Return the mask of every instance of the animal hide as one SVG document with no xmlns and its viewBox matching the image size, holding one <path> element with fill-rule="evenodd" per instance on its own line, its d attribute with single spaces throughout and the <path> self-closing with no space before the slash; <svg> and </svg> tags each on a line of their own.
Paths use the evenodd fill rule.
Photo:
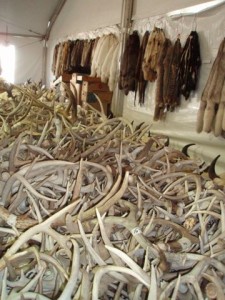
<svg viewBox="0 0 225 300">
<path fill-rule="evenodd" d="M 83 50 L 84 44 L 84 40 L 76 40 L 74 44 L 74 46 L 71 55 L 71 63 L 70 63 L 72 71 L 75 72 L 80 72 L 81 70 L 81 62 Z"/>
<path fill-rule="evenodd" d="M 70 41 L 68 52 L 67 58 L 66 62 L 65 71 L 69 73 L 70 72 L 72 71 L 71 64 L 71 58 L 72 52 L 74 45 L 74 41 Z"/>
<path fill-rule="evenodd" d="M 60 75 L 60 70 L 61 56 L 63 48 L 63 43 L 60 43 L 58 49 L 56 62 L 55 69 L 55 75 L 57 79 Z"/>
<path fill-rule="evenodd" d="M 85 65 L 87 57 L 89 54 L 91 50 L 92 45 L 92 41 L 90 40 L 84 40 L 83 50 L 81 60 L 81 64 L 80 64 L 83 68 Z"/>
<path fill-rule="evenodd" d="M 91 70 L 91 58 L 93 47 L 95 42 L 94 38 L 93 40 L 84 40 L 83 43 L 83 47 L 80 64 L 79 68 L 79 72 L 82 73 L 86 74 L 90 74 Z"/>
<path fill-rule="evenodd" d="M 108 84 L 110 92 L 111 91 L 113 91 L 115 87 L 117 79 L 117 75 L 118 65 L 119 54 L 120 44 L 118 43 L 114 51 L 111 64 L 110 66 L 109 75 Z"/>
<path fill-rule="evenodd" d="M 115 38 L 109 50 L 107 55 L 106 56 L 101 68 L 101 81 L 106 83 L 107 82 L 108 82 L 110 75 L 110 70 L 113 63 L 117 64 L 116 63 L 118 62 L 113 61 L 114 52 L 115 52 L 119 43 L 119 42 L 118 38 Z"/>
<path fill-rule="evenodd" d="M 165 35 L 162 29 L 155 27 L 149 36 L 147 45 L 145 51 L 144 58 L 142 66 L 145 81 L 146 80 L 150 80 L 148 81 L 153 82 L 156 80 L 157 76 L 157 70 L 156 72 L 158 57 L 165 41 Z"/>
<path fill-rule="evenodd" d="M 145 91 L 147 85 L 147 81 L 144 78 L 144 74 L 142 68 L 142 64 L 144 57 L 145 51 L 150 33 L 149 31 L 146 31 L 143 37 L 140 49 L 139 50 L 138 58 L 137 63 L 135 75 L 135 83 L 136 87 L 135 90 L 138 91 L 139 100 L 139 104 L 144 105 Z M 138 93 L 135 93 L 135 100 L 136 98 L 136 94 Z"/>
<path fill-rule="evenodd" d="M 225 130 L 225 39 L 223 39 L 218 50 L 218 52 L 210 72 L 207 82 L 203 91 L 197 117 L 197 132 L 201 132 L 202 130 L 206 132 L 214 131 L 215 136 L 222 135 Z"/>
<path fill-rule="evenodd" d="M 180 104 L 179 83 L 178 72 L 180 61 L 180 60 L 182 49 L 179 37 L 177 39 L 174 45 L 170 45 L 169 50 L 168 48 L 167 54 L 164 61 L 164 82 L 163 87 L 164 85 L 163 94 L 164 101 L 166 108 L 170 111 L 174 111 L 175 107 L 179 105 Z"/>
<path fill-rule="evenodd" d="M 117 42 L 117 38 L 114 34 L 110 34 L 108 35 L 107 35 L 99 51 L 99 54 L 96 63 L 96 69 L 97 77 L 101 77 L 102 67 L 107 56 L 110 51 L 111 47 Z"/>
<path fill-rule="evenodd" d="M 69 73 L 76 72 L 88 74 L 90 73 L 91 64 L 92 50 L 94 48 L 95 40 L 77 40 L 73 41 L 69 40 L 62 43 L 56 44 L 53 55 L 52 70 L 53 74 L 57 77 L 61 75 L 66 72 Z"/>
<path fill-rule="evenodd" d="M 96 37 L 98 38 L 95 38 L 93 46 L 90 61 L 91 59 L 91 65 L 92 65 L 94 54 L 95 56 L 96 49 L 100 39 L 100 37 Z"/>
<path fill-rule="evenodd" d="M 64 41 L 63 48 L 61 56 L 60 71 L 60 75 L 61 75 L 66 71 L 67 65 L 67 58 L 69 53 L 70 47 L 70 45 L 71 41 L 66 41 L 65 43 Z"/>
<path fill-rule="evenodd" d="M 160 119 L 163 119 L 165 115 L 165 111 L 166 107 L 165 106 L 164 99 L 163 95 L 164 95 L 163 91 L 164 87 L 164 60 L 167 54 L 167 52 L 169 48 L 171 45 L 171 41 L 168 39 L 166 39 L 161 50 L 160 54 L 158 58 L 157 67 L 156 69 L 157 73 L 156 91 L 155 102 L 154 121 L 156 121 Z"/>
<path fill-rule="evenodd" d="M 52 65 L 51 69 L 53 74 L 55 75 L 56 69 L 56 64 L 58 55 L 59 47 L 60 45 L 58 44 L 56 45 L 55 46 L 53 54 L 53 58 Z"/>
<path fill-rule="evenodd" d="M 98 39 L 97 44 L 95 47 L 94 52 L 92 59 L 91 70 L 91 75 L 89 76 L 95 77 L 97 75 L 97 71 L 98 59 L 101 48 L 102 45 L 107 37 L 108 36 L 104 35 Z"/>
<path fill-rule="evenodd" d="M 180 93 L 184 96 L 186 100 L 189 98 L 191 91 L 195 90 L 197 86 L 199 69 L 201 64 L 200 49 L 199 41 L 197 32 L 196 31 L 192 31 L 187 39 L 184 47 L 182 52 L 179 69 L 178 73 L 179 75 L 180 89 Z"/>
<path fill-rule="evenodd" d="M 122 56 L 120 69 L 119 84 L 119 89 L 124 90 L 125 95 L 128 95 L 129 91 L 135 91 L 135 75 L 138 56 L 140 45 L 140 40 L 137 31 L 135 31 L 130 35 L 129 35 L 126 41 L 125 46 L 124 52 Z"/>
</svg>

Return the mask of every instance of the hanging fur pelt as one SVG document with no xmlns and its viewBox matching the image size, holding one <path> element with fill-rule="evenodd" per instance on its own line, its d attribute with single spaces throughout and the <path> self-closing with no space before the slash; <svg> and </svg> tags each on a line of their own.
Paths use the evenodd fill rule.
<svg viewBox="0 0 225 300">
<path fill-rule="evenodd" d="M 224 135 L 225 129 L 225 39 L 223 39 L 218 50 L 218 52 L 210 72 L 207 82 L 203 91 L 197 117 L 197 132 L 201 132 L 202 130 L 205 132 L 209 132 L 213 130 L 215 136 Z"/>
<path fill-rule="evenodd" d="M 119 81 L 119 89 L 124 90 L 125 95 L 128 95 L 129 91 L 135 91 L 135 75 L 138 56 L 140 45 L 140 41 L 137 30 L 135 31 L 130 35 L 128 37 L 125 45 L 125 49 L 121 60 L 120 72 Z"/>
<path fill-rule="evenodd" d="M 161 50 L 165 41 L 165 35 L 162 29 L 155 27 L 154 27 L 153 31 L 150 33 L 145 51 L 142 67 L 144 75 L 144 79 L 153 82 L 156 80 L 157 76 L 157 70 L 156 72 L 158 58 Z"/>
<path fill-rule="evenodd" d="M 157 69 L 156 67 L 157 72 L 156 91 L 155 102 L 154 121 L 156 121 L 165 117 L 165 109 L 166 109 L 163 97 L 164 81 L 164 71 L 165 67 L 164 64 L 164 60 L 167 54 L 167 52 L 169 48 L 171 45 L 171 41 L 168 39 L 166 39 L 161 50 L 158 60 L 157 65 Z"/>
<path fill-rule="evenodd" d="M 58 54 L 59 48 L 60 45 L 59 44 L 55 45 L 55 46 L 53 54 L 53 59 L 51 69 L 54 75 L 55 75 L 56 70 L 56 66 Z"/>
<path fill-rule="evenodd" d="M 200 49 L 199 41 L 197 32 L 195 31 L 191 31 L 191 32 L 187 39 L 184 47 L 182 52 L 178 74 L 179 74 L 180 89 L 180 93 L 184 96 L 186 100 L 189 98 L 191 91 L 195 90 L 197 86 L 199 69 L 201 64 Z"/>
<path fill-rule="evenodd" d="M 145 91 L 147 83 L 147 82 L 144 78 L 143 70 L 142 69 L 142 64 L 144 57 L 145 51 L 150 33 L 149 31 L 146 31 L 143 37 L 140 49 L 139 50 L 138 59 L 137 63 L 135 76 L 136 82 L 135 81 L 136 86 L 135 91 L 136 89 L 135 98 L 136 100 L 136 95 L 138 91 L 139 100 L 139 104 L 144 105 Z"/>
<path fill-rule="evenodd" d="M 71 60 L 70 65 L 73 72 L 80 72 L 81 68 L 81 61 L 83 50 L 84 44 L 84 40 L 79 40 L 79 39 L 75 41 L 73 49 L 71 55 Z"/>
<path fill-rule="evenodd" d="M 164 66 L 165 72 L 164 70 L 163 96 L 165 105 L 167 109 L 167 110 L 172 111 L 180 104 L 179 83 L 178 76 L 178 71 L 182 49 L 179 36 L 173 46 L 171 44 L 168 50 L 164 62 Z"/>
</svg>

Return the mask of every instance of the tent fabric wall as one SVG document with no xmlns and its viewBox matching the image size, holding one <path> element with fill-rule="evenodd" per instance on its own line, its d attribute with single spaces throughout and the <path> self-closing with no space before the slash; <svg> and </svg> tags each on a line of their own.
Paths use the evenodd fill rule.
<svg viewBox="0 0 225 300">
<path fill-rule="evenodd" d="M 60 39 L 68 36 L 73 35 L 91 30 L 116 24 L 120 22 L 122 0 L 107 1 L 109 0 L 100 0 L 96 1 L 88 0 L 84 1 L 80 0 L 67 0 L 54 25 L 51 32 L 50 36 L 50 40 Z"/>
<path fill-rule="evenodd" d="M 42 60 L 43 46 L 43 42 L 37 39 L 20 37 L 16 37 L 8 36 L 7 39 L 7 43 L 15 46 L 15 84 L 24 83 L 27 79 L 31 78 L 35 82 L 40 81 L 42 74 Z M 0 44 L 5 44 L 5 39 L 2 37 L 0 37 Z"/>
<path fill-rule="evenodd" d="M 210 0 L 183 0 L 181 1 L 177 0 L 157 1 L 157 5 L 155 0 L 135 0 L 134 3 L 133 15 L 132 19 L 135 20 L 150 17 L 158 16 L 163 15 L 172 11 L 181 9 L 203 3 L 210 2 Z"/>
<path fill-rule="evenodd" d="M 7 28 L 8 33 L 29 34 L 44 35 L 47 27 L 48 21 L 50 19 L 51 15 L 59 0 L 0 0 L 0 32 L 5 32 Z"/>
<path fill-rule="evenodd" d="M 15 82 L 16 84 L 20 83 L 24 83 L 26 80 L 30 79 L 35 82 L 40 82 L 42 75 L 42 61 L 43 45 L 43 41 L 38 40 L 29 38 L 30 39 L 24 38 L 15 38 L 12 42 L 15 46 Z"/>
<path fill-rule="evenodd" d="M 0 0 L 0 5 L 1 9 L 0 14 L 0 41 L 3 45 L 7 42 L 15 46 L 15 83 L 23 83 L 29 78 L 36 82 L 40 80 L 42 75 L 42 67 L 43 43 L 41 39 L 44 35 L 47 27 L 48 21 L 51 17 L 52 13 L 58 2 L 58 0 L 19 0 Z M 19 35 L 34 35 L 38 38 L 24 37 L 19 37 Z M 13 35 L 17 34 L 17 36 Z"/>
</svg>

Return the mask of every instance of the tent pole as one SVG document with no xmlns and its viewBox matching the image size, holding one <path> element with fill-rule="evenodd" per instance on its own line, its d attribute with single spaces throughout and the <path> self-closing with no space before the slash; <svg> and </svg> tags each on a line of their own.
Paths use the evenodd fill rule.
<svg viewBox="0 0 225 300">
<path fill-rule="evenodd" d="M 49 38 L 50 34 L 50 33 L 55 22 L 62 9 L 65 4 L 67 0 L 59 0 L 58 4 L 55 9 L 50 19 L 49 20 L 45 35 L 43 40 L 44 44 L 43 45 L 42 64 L 42 84 L 46 85 L 46 80 L 47 56 L 47 49 L 48 51 L 47 42 Z"/>
<path fill-rule="evenodd" d="M 133 0 L 123 0 L 122 5 L 121 16 L 121 20 L 120 25 L 121 29 L 120 44 L 119 56 L 118 71 L 117 78 L 119 78 L 119 73 L 121 62 L 122 57 L 124 50 L 127 37 L 128 34 L 131 26 L 133 9 Z M 117 85 L 115 93 L 115 97 L 114 102 L 112 109 L 114 115 L 118 116 L 122 116 L 123 114 L 124 93 L 123 91 L 119 90 L 118 85 Z"/>
<path fill-rule="evenodd" d="M 57 18 L 61 11 L 67 0 L 60 0 L 53 13 L 50 19 L 49 20 L 45 35 L 47 41 L 49 39 L 50 33 L 53 26 Z"/>
<path fill-rule="evenodd" d="M 45 85 L 46 85 L 46 72 L 47 56 L 47 41 L 45 38 L 43 41 L 44 44 L 43 45 L 42 61 L 42 84 Z"/>
</svg>

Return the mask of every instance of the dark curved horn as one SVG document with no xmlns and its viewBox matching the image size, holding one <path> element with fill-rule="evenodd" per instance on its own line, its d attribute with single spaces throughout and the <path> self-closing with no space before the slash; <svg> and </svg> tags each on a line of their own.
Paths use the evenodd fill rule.
<svg viewBox="0 0 225 300">
<path fill-rule="evenodd" d="M 168 136 L 166 138 L 165 144 L 164 142 L 165 147 L 168 147 L 170 143 L 170 140 Z"/>
<path fill-rule="evenodd" d="M 218 156 L 214 158 L 210 165 L 208 169 L 208 174 L 210 179 L 212 180 L 216 178 L 220 178 L 219 177 L 216 173 L 215 170 L 215 166 L 217 161 L 220 156 L 219 154 Z"/>
<path fill-rule="evenodd" d="M 140 124 L 136 126 L 135 131 L 139 130 L 145 122 L 141 122 Z"/>
<path fill-rule="evenodd" d="M 189 147 L 193 145 L 195 145 L 195 143 L 191 143 L 186 145 L 182 148 L 181 152 L 188 157 L 189 157 L 188 151 L 187 153 Z"/>
</svg>

